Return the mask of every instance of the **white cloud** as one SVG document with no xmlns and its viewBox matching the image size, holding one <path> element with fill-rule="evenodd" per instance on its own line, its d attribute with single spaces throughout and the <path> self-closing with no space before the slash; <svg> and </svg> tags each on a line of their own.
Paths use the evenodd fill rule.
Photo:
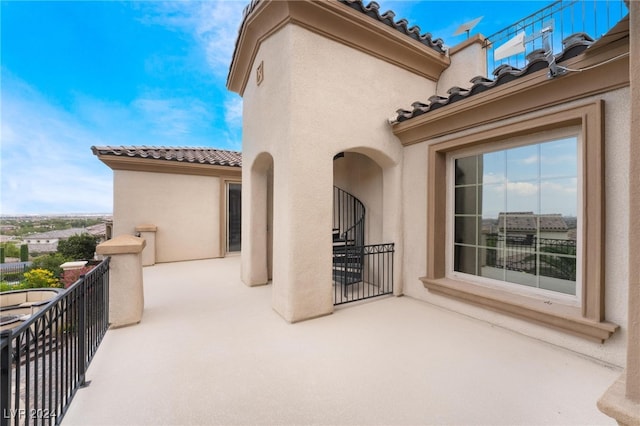
<svg viewBox="0 0 640 426">
<path fill-rule="evenodd" d="M 199 99 L 163 98 L 142 97 L 135 100 L 132 105 L 134 111 L 140 115 L 143 122 L 148 123 L 149 127 L 148 129 L 149 133 L 162 136 L 183 138 L 192 133 L 194 128 L 201 125 L 201 123 L 211 121 L 213 115 L 206 104 Z"/>
<path fill-rule="evenodd" d="M 533 196 L 537 195 L 538 191 L 538 185 L 533 183 L 527 182 L 507 182 L 507 191 L 515 195 L 524 196 Z"/>
<path fill-rule="evenodd" d="M 91 145 L 100 144 L 101 140 L 94 135 L 67 113 L 54 107 L 27 85 L 3 74 L 3 89 L 1 131 L 1 201 L 3 214 L 34 213 L 56 213 L 79 212 L 108 213 L 112 211 L 112 184 L 111 171 L 97 160 L 90 150 Z M 7 89 L 8 83 L 13 90 Z"/>
<path fill-rule="evenodd" d="M 148 24 L 160 25 L 172 30 L 178 30 L 191 34 L 205 54 L 207 62 L 215 73 L 226 75 L 230 64 L 240 23 L 242 19 L 242 12 L 246 4 L 246 1 L 225 1 L 185 2 L 150 2 L 141 4 L 146 13 L 142 21 Z"/>
<path fill-rule="evenodd" d="M 232 97 L 234 98 L 227 99 L 224 104 L 225 108 L 225 120 L 228 125 L 232 127 L 238 126 L 242 126 L 242 120 L 243 102 L 242 98 L 238 97 Z"/>
</svg>

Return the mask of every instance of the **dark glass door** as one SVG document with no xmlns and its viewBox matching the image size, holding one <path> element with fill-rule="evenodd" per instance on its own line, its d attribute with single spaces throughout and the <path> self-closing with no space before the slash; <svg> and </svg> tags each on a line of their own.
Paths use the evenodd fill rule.
<svg viewBox="0 0 640 426">
<path fill-rule="evenodd" d="M 239 252 L 241 249 L 241 183 L 229 183 L 227 186 L 227 252 Z"/>
</svg>

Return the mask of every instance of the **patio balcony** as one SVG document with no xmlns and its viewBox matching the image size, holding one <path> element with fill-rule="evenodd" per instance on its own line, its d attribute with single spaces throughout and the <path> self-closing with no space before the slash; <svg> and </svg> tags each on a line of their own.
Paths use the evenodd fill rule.
<svg viewBox="0 0 640 426">
<path fill-rule="evenodd" d="M 384 297 L 364 303 L 343 305 L 330 316 L 290 325 L 271 309 L 271 286 L 247 288 L 240 280 L 240 257 L 218 259 L 164 264 L 144 268 L 145 313 L 140 324 L 108 331 L 87 372 L 88 387 L 79 390 L 63 420 L 62 425 L 255 424 L 452 424 L 461 425 L 484 424 L 546 424 L 579 425 L 615 424 L 614 420 L 597 411 L 596 401 L 620 375 L 620 370 L 495 326 L 460 315 L 408 297 Z"/>
</svg>

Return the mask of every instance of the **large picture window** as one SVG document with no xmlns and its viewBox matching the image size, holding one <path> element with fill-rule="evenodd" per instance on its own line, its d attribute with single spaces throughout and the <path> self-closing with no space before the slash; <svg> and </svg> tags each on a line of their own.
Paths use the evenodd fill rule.
<svg viewBox="0 0 640 426">
<path fill-rule="evenodd" d="M 576 292 L 579 181 L 578 174 L 578 136 L 571 136 L 553 140 L 470 155 L 452 156 L 449 165 L 454 174 L 452 181 L 453 248 L 452 271 L 482 277 L 501 282 L 575 296 Z"/>
<path fill-rule="evenodd" d="M 604 177 L 603 102 L 597 101 L 520 119 L 448 137 L 429 145 L 427 193 L 427 271 L 422 280 L 426 288 L 433 292 L 572 333 L 586 338 L 603 341 L 612 335 L 617 326 L 604 320 Z"/>
</svg>

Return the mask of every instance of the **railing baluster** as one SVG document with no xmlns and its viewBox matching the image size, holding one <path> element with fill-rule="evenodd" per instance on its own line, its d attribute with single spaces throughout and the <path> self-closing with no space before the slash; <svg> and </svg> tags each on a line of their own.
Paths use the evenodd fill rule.
<svg viewBox="0 0 640 426">
<path fill-rule="evenodd" d="M 78 385 L 82 387 L 85 385 L 85 369 L 86 343 L 87 326 L 86 315 L 87 311 L 86 304 L 86 281 L 84 275 L 79 278 L 81 283 L 78 287 L 79 294 L 78 313 L 78 329 L 77 333 L 78 339 L 78 353 L 77 357 L 78 379 Z"/>
<path fill-rule="evenodd" d="M 2 411 L 0 421 L 0 426 L 8 426 L 10 417 L 9 407 L 11 407 L 11 361 L 12 353 L 11 330 L 5 330 L 0 333 L 0 406 L 2 407 Z"/>
</svg>

